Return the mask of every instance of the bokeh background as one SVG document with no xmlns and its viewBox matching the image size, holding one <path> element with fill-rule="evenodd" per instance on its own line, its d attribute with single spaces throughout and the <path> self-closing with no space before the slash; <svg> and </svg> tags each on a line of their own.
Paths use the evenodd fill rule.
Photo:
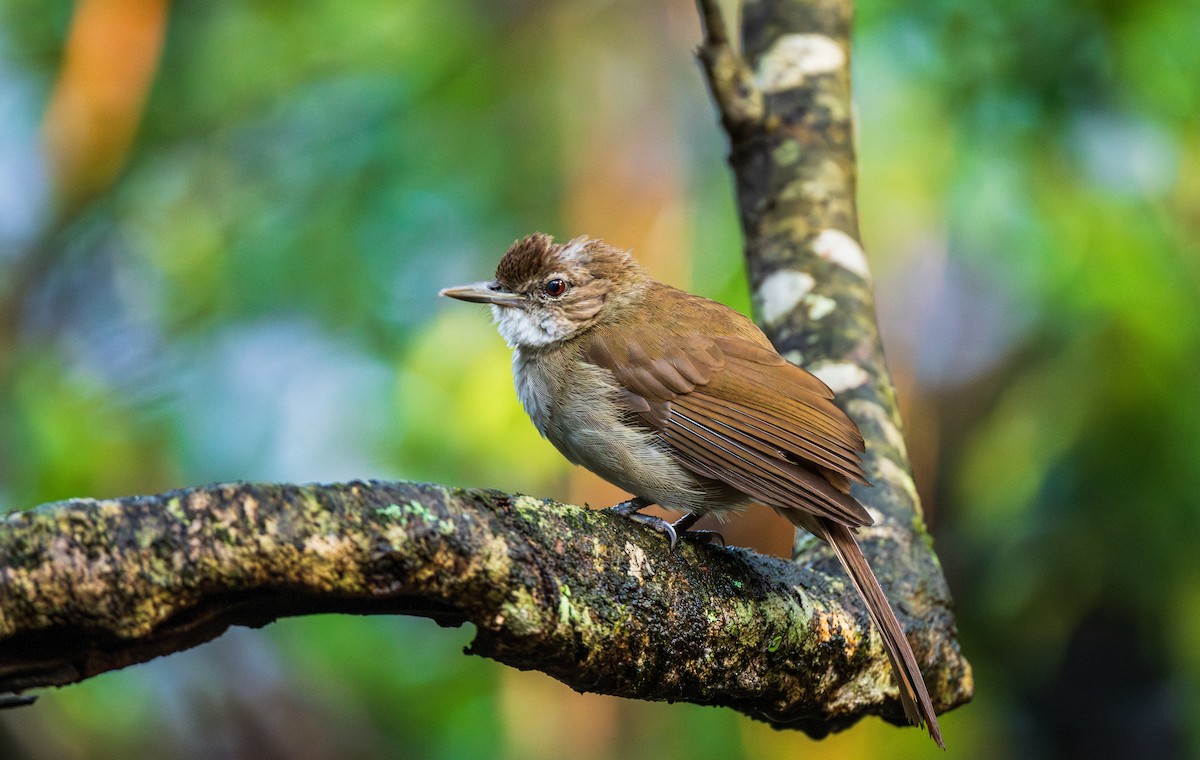
<svg viewBox="0 0 1200 760">
<path fill-rule="evenodd" d="M 530 427 L 511 392 L 507 352 L 481 308 L 437 301 L 438 287 L 485 277 L 509 241 L 532 230 L 599 236 L 634 249 L 660 278 L 748 309 L 725 145 L 693 54 L 700 30 L 690 0 L 179 0 L 0 0 L 0 512 L 71 496 L 118 496 L 228 479 L 319 481 L 369 477 L 422 479 L 611 504 L 616 496 L 569 467 Z M 918 483 L 959 612 L 962 643 L 976 670 L 977 700 L 943 718 L 949 756 L 968 758 L 1200 757 L 1200 4 L 1175 0 L 860 1 L 854 48 L 864 238 L 872 260 L 890 366 L 900 388 Z M 936 756 L 928 738 L 871 720 L 820 743 L 719 710 L 576 695 L 553 680 L 461 654 L 472 633 L 421 620 L 324 616 L 236 631 L 193 651 L 44 694 L 35 707 L 0 713 L 0 758 L 787 758 Z M 789 541 L 778 529 L 735 527 L 742 542 L 777 551 Z"/>
</svg>

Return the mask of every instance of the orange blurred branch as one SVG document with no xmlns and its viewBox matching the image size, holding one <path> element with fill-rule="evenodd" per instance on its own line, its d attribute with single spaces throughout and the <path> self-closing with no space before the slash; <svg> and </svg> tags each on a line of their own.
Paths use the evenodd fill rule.
<svg viewBox="0 0 1200 760">
<path fill-rule="evenodd" d="M 125 164 L 157 69 L 168 16 L 168 0 L 79 0 L 64 51 L 63 62 L 48 105 L 43 127 L 47 159 L 60 211 L 70 212 L 110 185 Z"/>
</svg>

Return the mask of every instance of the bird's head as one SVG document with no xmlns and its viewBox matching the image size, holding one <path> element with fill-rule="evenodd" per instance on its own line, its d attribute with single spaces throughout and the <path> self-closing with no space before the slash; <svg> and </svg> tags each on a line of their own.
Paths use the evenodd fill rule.
<svg viewBox="0 0 1200 760">
<path fill-rule="evenodd" d="M 440 295 L 465 301 L 490 304 L 499 331 L 510 346 L 528 348 L 549 346 L 571 338 L 638 297 L 648 280 L 629 252 L 608 245 L 602 241 L 580 237 L 558 245 L 550 235 L 535 233 L 513 243 L 500 261 L 493 280 L 443 289 Z"/>
</svg>

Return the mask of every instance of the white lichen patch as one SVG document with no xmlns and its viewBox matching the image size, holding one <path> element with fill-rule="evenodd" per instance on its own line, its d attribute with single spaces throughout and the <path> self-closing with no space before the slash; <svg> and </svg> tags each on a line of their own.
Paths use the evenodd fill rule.
<svg viewBox="0 0 1200 760">
<path fill-rule="evenodd" d="M 318 534 L 308 537 L 304 542 L 304 562 L 298 573 L 301 582 L 319 588 L 327 589 L 356 587 L 360 580 L 354 569 L 356 564 L 354 560 L 356 546 L 352 540 L 333 534 Z M 231 566 L 240 560 L 231 548 L 230 555 L 220 560 L 222 566 Z M 219 557 L 221 553 L 219 543 L 216 548 Z"/>
<path fill-rule="evenodd" d="M 816 170 L 805 174 L 795 182 L 789 184 L 781 196 L 786 194 L 806 200 L 812 203 L 829 204 L 831 208 L 846 203 L 841 199 L 853 193 L 848 186 L 846 173 L 839 162 L 831 158 L 827 158 L 819 163 Z"/>
<path fill-rule="evenodd" d="M 335 535 L 329 534 L 312 535 L 304 541 L 304 550 L 306 554 L 314 554 L 327 557 L 336 555 L 346 550 L 348 542 Z"/>
<path fill-rule="evenodd" d="M 794 597 L 789 598 L 789 604 L 795 611 L 791 616 L 791 620 L 800 621 L 807 623 L 815 612 L 815 608 L 811 599 L 803 587 L 793 585 L 792 589 L 795 594 Z"/>
<path fill-rule="evenodd" d="M 270 553 L 276 550 L 277 546 L 276 538 L 279 534 L 280 527 L 278 518 L 272 516 L 264 519 L 263 529 L 255 534 L 255 540 L 260 550 L 266 553 Z"/>
<path fill-rule="evenodd" d="M 868 381 L 869 377 L 868 373 L 858 365 L 850 362 L 834 362 L 826 361 L 809 368 L 810 372 L 815 375 L 835 393 L 840 393 L 860 387 Z"/>
<path fill-rule="evenodd" d="M 512 632 L 518 636 L 537 635 L 542 633 L 542 628 L 538 625 L 540 618 L 535 612 L 538 608 L 538 602 L 530 592 L 524 588 L 516 587 L 512 592 L 509 599 L 504 602 L 501 609 L 504 621 Z"/>
<path fill-rule="evenodd" d="M 847 61 L 846 53 L 840 44 L 829 36 L 815 34 L 788 34 L 780 37 L 760 60 L 755 78 L 758 88 L 764 92 L 771 93 L 793 88 L 803 84 L 806 78 L 815 75 L 833 73 L 843 68 Z"/>
<path fill-rule="evenodd" d="M 819 320 L 836 310 L 837 304 L 836 300 L 820 294 L 811 293 L 804 298 L 804 302 L 807 307 L 809 320 Z"/>
<path fill-rule="evenodd" d="M 252 522 L 256 521 L 258 512 L 259 504 L 257 500 L 252 496 L 247 495 L 243 502 L 243 508 L 247 519 Z"/>
<path fill-rule="evenodd" d="M 186 508 L 189 513 L 198 514 L 208 513 L 213 506 L 213 499 L 207 490 L 197 490 L 192 492 L 187 495 Z"/>
<path fill-rule="evenodd" d="M 780 270 L 767 277 L 757 290 L 758 310 L 766 324 L 772 325 L 788 315 L 815 286 L 815 279 L 807 273 L 793 270 Z"/>
<path fill-rule="evenodd" d="M 650 562 L 641 548 L 627 541 L 624 548 L 629 558 L 629 562 L 628 575 L 635 578 L 641 583 L 645 584 L 645 578 L 653 575 L 653 570 Z"/>
<path fill-rule="evenodd" d="M 880 458 L 878 465 L 882 479 L 891 485 L 900 487 L 905 491 L 914 507 L 920 504 L 919 497 L 915 482 L 909 472 L 903 469 L 890 459 L 886 458 Z"/>
<path fill-rule="evenodd" d="M 512 559 L 509 545 L 504 535 L 492 535 L 485 540 L 480 549 L 478 556 L 488 577 L 507 580 L 512 570 Z"/>
<path fill-rule="evenodd" d="M 880 404 L 867 400 L 857 399 L 848 403 L 845 408 L 848 414 L 862 425 L 864 421 L 869 420 L 879 428 L 886 444 L 904 458 L 908 458 L 906 443 L 900 430 L 892 421 L 885 409 Z"/>
<path fill-rule="evenodd" d="M 512 500 L 512 505 L 515 510 L 526 510 L 539 511 L 544 510 L 546 506 L 543 500 L 530 496 L 521 494 L 515 496 Z"/>
<path fill-rule="evenodd" d="M 813 250 L 819 256 L 860 276 L 865 279 L 869 278 L 869 269 L 865 253 L 857 241 L 846 233 L 840 230 L 830 228 L 824 230 L 818 234 L 813 243 Z"/>
</svg>

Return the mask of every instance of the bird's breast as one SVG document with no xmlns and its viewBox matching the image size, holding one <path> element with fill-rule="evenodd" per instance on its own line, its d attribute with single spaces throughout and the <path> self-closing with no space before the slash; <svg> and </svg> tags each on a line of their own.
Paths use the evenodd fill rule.
<svg viewBox="0 0 1200 760">
<path fill-rule="evenodd" d="M 711 485 L 684 469 L 655 432 L 637 422 L 636 416 L 624 411 L 619 403 L 620 389 L 609 371 L 570 354 L 550 355 L 546 352 L 526 353 L 518 349 L 514 354 L 514 379 L 521 403 L 539 431 L 569 460 L 590 470 L 606 480 L 635 495 L 644 497 L 669 508 L 690 511 L 719 508 Z"/>
</svg>

